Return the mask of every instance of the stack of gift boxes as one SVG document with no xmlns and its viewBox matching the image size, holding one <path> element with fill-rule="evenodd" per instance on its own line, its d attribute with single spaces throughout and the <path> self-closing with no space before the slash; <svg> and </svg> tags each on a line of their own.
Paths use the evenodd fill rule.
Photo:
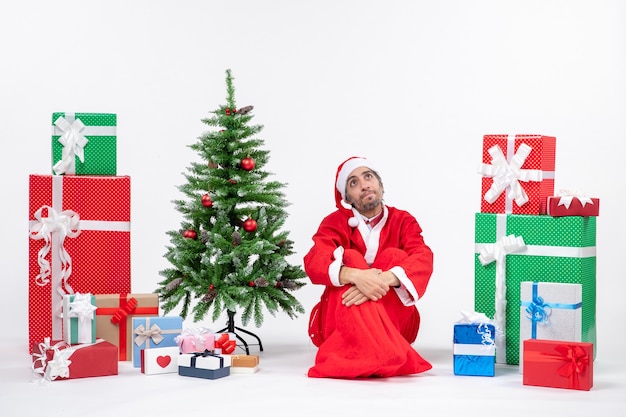
<svg viewBox="0 0 626 417">
<path fill-rule="evenodd" d="M 593 364 L 596 342 L 596 217 L 599 213 L 599 200 L 572 192 L 563 191 L 555 194 L 555 172 L 556 138 L 542 135 L 484 135 L 483 140 L 483 159 L 479 171 L 482 177 L 481 209 L 475 216 L 475 246 L 474 309 L 488 317 L 495 330 L 495 362 L 519 366 L 523 377 L 523 384 L 589 390 L 593 383 Z M 472 322 L 477 329 L 481 322 Z"/>
<path fill-rule="evenodd" d="M 132 361 L 133 366 L 146 374 L 177 372 L 181 375 L 191 375 L 214 379 L 229 374 L 233 359 L 237 368 L 257 370 L 258 355 L 228 355 L 236 349 L 235 335 L 228 333 L 203 335 L 202 339 L 211 337 L 211 348 L 182 349 L 185 334 L 182 317 L 160 317 L 158 294 L 131 294 L 130 239 L 130 176 L 117 176 L 117 114 L 85 113 L 52 113 L 52 175 L 29 175 L 29 344 L 35 372 L 46 380 L 70 379 L 95 376 L 118 375 L 118 361 Z"/>
</svg>

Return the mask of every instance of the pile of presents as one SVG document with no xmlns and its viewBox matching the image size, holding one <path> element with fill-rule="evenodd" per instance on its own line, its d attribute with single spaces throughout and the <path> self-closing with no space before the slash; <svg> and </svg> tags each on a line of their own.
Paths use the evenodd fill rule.
<svg viewBox="0 0 626 417">
<path fill-rule="evenodd" d="M 542 135 L 484 135 L 483 140 L 483 159 L 478 171 L 482 176 L 481 209 L 475 216 L 474 312 L 466 313 L 453 327 L 454 375 L 495 376 L 495 363 L 518 365 L 524 385 L 590 390 L 593 385 L 593 366 L 596 350 L 596 220 L 599 213 L 599 200 L 580 193 L 566 190 L 555 193 L 555 162 L 556 138 Z"/>
<path fill-rule="evenodd" d="M 117 176 L 117 114 L 77 113 L 52 113 L 52 175 L 29 175 L 29 343 L 34 372 L 47 381 L 118 374 L 118 361 L 130 361 L 145 374 L 177 373 L 181 375 L 215 379 L 234 373 L 254 373 L 258 368 L 259 355 L 235 355 L 236 337 L 233 333 L 215 333 L 208 329 L 183 329 L 183 318 L 176 316 L 160 316 L 158 294 L 135 294 L 131 292 L 130 243 L 130 176 Z"/>
</svg>

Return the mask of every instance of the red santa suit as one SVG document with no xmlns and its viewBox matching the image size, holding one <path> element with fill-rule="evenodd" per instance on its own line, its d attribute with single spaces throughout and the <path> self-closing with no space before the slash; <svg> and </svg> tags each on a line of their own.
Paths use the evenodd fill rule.
<svg viewBox="0 0 626 417">
<path fill-rule="evenodd" d="M 393 207 L 383 206 L 382 219 L 371 229 L 356 209 L 349 210 L 341 205 L 342 194 L 336 193 L 337 210 L 324 218 L 313 238 L 314 244 L 304 258 L 304 268 L 312 283 L 325 286 L 320 302 L 312 309 L 309 326 L 309 334 L 314 344 L 319 347 L 314 366 L 309 369 L 308 376 L 313 377 L 349 378 L 386 377 L 419 373 L 431 369 L 431 365 L 416 352 L 410 344 L 415 341 L 421 320 L 414 303 L 424 294 L 433 269 L 433 253 L 423 240 L 421 227 L 410 213 Z M 339 282 L 339 271 L 342 265 L 360 269 L 377 268 L 384 271 L 391 270 L 401 282 L 400 286 L 392 289 L 381 299 L 347 307 L 342 304 L 342 294 L 350 287 Z"/>
</svg>

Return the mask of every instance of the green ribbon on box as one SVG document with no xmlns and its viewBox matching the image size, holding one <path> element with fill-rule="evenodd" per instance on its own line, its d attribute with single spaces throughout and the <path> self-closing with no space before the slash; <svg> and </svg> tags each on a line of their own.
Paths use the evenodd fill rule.
<svg viewBox="0 0 626 417">
<path fill-rule="evenodd" d="M 52 114 L 52 153 L 53 173 L 57 175 L 69 174 L 86 175 L 116 175 L 116 147 L 117 143 L 116 130 L 117 119 L 115 114 L 87 113 L 67 113 L 57 112 Z"/>
<path fill-rule="evenodd" d="M 522 281 L 573 283 L 582 284 L 583 293 L 582 326 L 582 341 L 596 343 L 595 307 L 596 303 L 596 284 L 595 217 L 582 217 L 578 216 L 554 218 L 550 216 L 476 213 L 475 228 L 475 310 L 484 312 L 487 316 L 495 318 L 497 312 L 504 315 L 502 322 L 505 335 L 505 345 L 496 350 L 498 363 L 519 364 L 520 287 Z M 495 256 L 491 263 L 481 262 L 481 253 L 484 262 L 487 253 L 494 248 L 495 243 L 507 238 L 512 239 L 522 239 L 523 247 L 505 254 L 499 263 Z"/>
</svg>

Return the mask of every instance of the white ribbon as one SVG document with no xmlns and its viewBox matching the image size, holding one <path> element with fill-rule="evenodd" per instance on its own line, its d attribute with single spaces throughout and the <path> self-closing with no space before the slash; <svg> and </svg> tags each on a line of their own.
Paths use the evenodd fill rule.
<svg viewBox="0 0 626 417">
<path fill-rule="evenodd" d="M 73 297 L 73 301 L 69 303 L 69 311 L 66 313 L 69 319 L 74 318 L 78 318 L 78 338 L 77 343 L 89 343 L 92 339 L 92 322 L 94 319 L 94 312 L 97 308 L 92 303 L 92 297 L 90 293 L 84 294 L 76 293 Z"/>
<path fill-rule="evenodd" d="M 50 282 L 51 270 L 50 262 L 45 258 L 53 247 L 52 238 L 54 236 L 58 239 L 59 257 L 60 262 L 62 287 L 66 288 L 69 294 L 73 292 L 67 282 L 72 270 L 72 261 L 69 254 L 63 245 L 66 237 L 74 238 L 80 234 L 80 218 L 78 214 L 71 210 L 65 210 L 58 213 L 53 207 L 43 205 L 34 214 L 36 221 L 30 224 L 30 238 L 36 240 L 43 239 L 45 243 L 38 253 L 38 262 L 40 271 L 35 280 L 37 285 L 44 286 Z M 47 217 L 44 217 L 44 210 L 47 210 Z"/>
<path fill-rule="evenodd" d="M 483 266 L 495 261 L 496 265 L 495 290 L 495 310 L 494 321 L 497 329 L 502 329 L 502 337 L 496 337 L 496 362 L 506 363 L 506 347 L 505 340 L 506 318 L 506 255 L 512 253 L 518 252 L 526 247 L 523 238 L 519 236 L 510 235 L 501 237 L 493 244 L 484 244 L 479 253 L 479 260 Z"/>
<path fill-rule="evenodd" d="M 84 148 L 88 142 L 86 138 L 82 133 L 85 128 L 85 126 L 80 119 L 76 119 L 71 122 L 61 116 L 53 123 L 63 132 L 58 140 L 63 146 L 62 155 L 62 159 L 56 163 L 53 167 L 54 172 L 58 175 L 65 174 L 75 174 L 75 158 L 78 157 L 81 162 L 84 162 Z M 70 121 L 72 116 L 66 115 Z"/>
<path fill-rule="evenodd" d="M 188 328 L 184 329 L 181 333 L 174 338 L 175 343 L 182 349 L 183 345 L 186 340 L 190 341 L 197 352 L 199 348 L 205 349 L 207 345 L 208 340 L 215 337 L 214 333 L 211 329 L 203 327 L 197 328 Z"/>
<path fill-rule="evenodd" d="M 541 170 L 520 169 L 530 153 L 532 149 L 528 144 L 522 143 L 509 162 L 498 145 L 491 147 L 488 151 L 492 158 L 492 164 L 482 164 L 479 168 L 478 172 L 484 176 L 493 178 L 493 183 L 489 190 L 484 194 L 484 199 L 491 204 L 508 188 L 507 200 L 514 200 L 518 206 L 522 206 L 528 201 L 528 197 L 521 185 L 520 181 L 524 182 L 533 181 L 542 181 L 543 175 Z"/>
<path fill-rule="evenodd" d="M 44 341 L 38 345 L 39 353 L 33 351 L 33 355 L 36 359 L 33 361 L 32 368 L 35 374 L 41 375 L 41 381 L 51 381 L 57 378 L 70 378 L 70 371 L 69 367 L 72 362 L 69 358 L 79 349 L 95 345 L 105 340 L 103 339 L 97 339 L 95 343 L 81 344 L 76 346 L 72 346 L 62 341 L 57 343 L 53 346 L 50 345 L 50 339 L 48 336 Z M 47 350 L 53 350 L 53 356 L 51 360 L 47 361 Z"/>
<path fill-rule="evenodd" d="M 581 202 L 583 208 L 587 203 L 594 204 L 591 198 L 588 197 L 583 193 L 573 190 L 560 190 L 557 194 L 560 198 L 557 206 L 565 206 L 568 210 L 570 206 L 573 199 L 576 198 Z"/>
</svg>

